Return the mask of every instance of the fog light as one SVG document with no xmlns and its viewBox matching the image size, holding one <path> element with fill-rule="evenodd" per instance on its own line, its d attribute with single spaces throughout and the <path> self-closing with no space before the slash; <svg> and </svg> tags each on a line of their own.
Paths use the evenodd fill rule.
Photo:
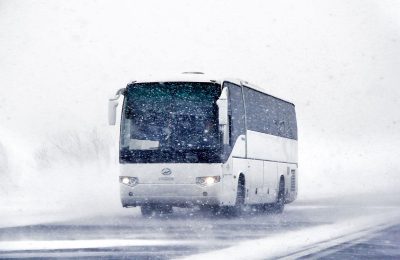
<svg viewBox="0 0 400 260">
<path fill-rule="evenodd" d="M 196 179 L 196 183 L 200 185 L 207 186 L 209 186 L 216 183 L 220 182 L 220 176 L 208 176 L 204 177 L 197 177 Z"/>
<path fill-rule="evenodd" d="M 124 177 L 124 179 L 123 177 L 121 182 L 125 184 L 129 184 L 130 182 L 129 178 L 128 177 Z"/>
<path fill-rule="evenodd" d="M 134 186 L 138 184 L 138 178 L 134 177 L 120 176 L 119 180 L 121 181 L 119 182 L 129 186 Z"/>
<path fill-rule="evenodd" d="M 215 181 L 214 177 L 206 177 L 204 182 L 205 182 L 206 185 L 210 185 L 215 183 Z"/>
</svg>

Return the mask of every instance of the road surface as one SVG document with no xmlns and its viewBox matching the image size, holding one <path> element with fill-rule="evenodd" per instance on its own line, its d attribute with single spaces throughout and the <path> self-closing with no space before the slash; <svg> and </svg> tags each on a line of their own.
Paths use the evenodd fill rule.
<svg viewBox="0 0 400 260">
<path fill-rule="evenodd" d="M 400 225 L 396 225 L 357 240 L 347 242 L 312 255 L 308 255 L 301 258 L 302 259 L 335 259 L 351 259 L 355 260 L 374 259 L 400 259 Z"/>
<path fill-rule="evenodd" d="M 82 219 L 44 223 L 24 226 L 4 227 L 0 229 L 0 258 L 36 257 L 40 258 L 67 257 L 76 257 L 117 259 L 121 258 L 152 259 L 190 258 L 199 259 L 206 257 L 218 259 L 223 256 L 240 259 L 260 259 L 281 257 L 289 259 L 294 258 L 312 258 L 321 255 L 334 259 L 346 258 L 352 254 L 360 256 L 359 251 L 365 251 L 367 247 L 371 254 L 379 255 L 390 246 L 390 255 L 399 257 L 399 208 L 391 206 L 368 206 L 307 203 L 296 203 L 288 205 L 282 215 L 268 215 L 248 210 L 243 216 L 231 218 L 212 216 L 195 209 L 177 209 L 170 215 L 154 217 L 150 219 L 141 217 L 138 209 L 127 209 L 118 214 L 95 216 Z"/>
</svg>

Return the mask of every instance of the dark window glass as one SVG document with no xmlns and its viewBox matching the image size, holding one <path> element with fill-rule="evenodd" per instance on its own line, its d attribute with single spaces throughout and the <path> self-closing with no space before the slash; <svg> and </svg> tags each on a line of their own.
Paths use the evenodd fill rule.
<svg viewBox="0 0 400 260">
<path fill-rule="evenodd" d="M 295 111 L 294 105 L 274 97 L 249 88 L 244 87 L 244 93 L 246 109 L 247 126 L 248 130 L 260 132 L 273 135 L 297 140 L 297 129 Z"/>
<path fill-rule="evenodd" d="M 242 95 L 242 88 L 234 84 L 227 83 L 229 90 L 229 108 L 228 113 L 230 117 L 231 133 L 231 145 L 233 146 L 239 136 L 245 134 L 245 113 Z"/>
<path fill-rule="evenodd" d="M 220 85 L 212 83 L 172 82 L 164 83 L 142 83 L 130 85 L 126 90 L 121 125 L 120 150 L 120 161 L 143 163 L 152 162 L 156 163 L 163 162 L 220 162 L 221 143 L 218 128 L 218 109 L 216 102 L 221 92 Z"/>
</svg>

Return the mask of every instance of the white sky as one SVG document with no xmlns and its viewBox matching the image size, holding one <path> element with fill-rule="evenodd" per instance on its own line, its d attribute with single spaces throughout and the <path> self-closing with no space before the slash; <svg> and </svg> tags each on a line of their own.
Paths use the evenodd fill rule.
<svg viewBox="0 0 400 260">
<path fill-rule="evenodd" d="M 0 128 L 37 140 L 45 139 L 49 135 L 71 130 L 82 131 L 95 128 L 106 129 L 107 98 L 137 76 L 192 71 L 203 71 L 212 75 L 240 77 L 267 89 L 278 96 L 291 100 L 296 104 L 299 124 L 300 164 L 308 181 L 322 171 L 339 171 L 343 174 L 354 168 L 358 171 L 365 169 L 387 173 L 389 179 L 400 182 L 397 174 L 400 139 L 400 113 L 398 108 L 400 97 L 400 1 L 173 1 L 0 1 Z"/>
</svg>

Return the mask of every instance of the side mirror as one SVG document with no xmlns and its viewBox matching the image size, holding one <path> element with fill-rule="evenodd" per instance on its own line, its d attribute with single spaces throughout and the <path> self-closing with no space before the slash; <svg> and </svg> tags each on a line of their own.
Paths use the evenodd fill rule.
<svg viewBox="0 0 400 260">
<path fill-rule="evenodd" d="M 125 88 L 121 88 L 116 92 L 115 97 L 109 99 L 108 108 L 108 119 L 109 125 L 115 125 L 116 123 L 116 109 L 118 105 L 118 100 L 121 95 L 124 95 L 125 91 Z"/>
<path fill-rule="evenodd" d="M 116 109 L 118 105 L 118 101 L 114 99 L 110 99 L 109 101 L 108 108 L 108 121 L 109 125 L 115 125 L 116 123 Z"/>
<path fill-rule="evenodd" d="M 223 144 L 229 144 L 229 134 L 228 113 L 228 88 L 224 87 L 222 91 L 220 96 L 216 103 L 217 103 L 219 112 L 218 114 L 219 116 L 219 126 L 221 133 L 222 131 L 223 139 Z"/>
</svg>

